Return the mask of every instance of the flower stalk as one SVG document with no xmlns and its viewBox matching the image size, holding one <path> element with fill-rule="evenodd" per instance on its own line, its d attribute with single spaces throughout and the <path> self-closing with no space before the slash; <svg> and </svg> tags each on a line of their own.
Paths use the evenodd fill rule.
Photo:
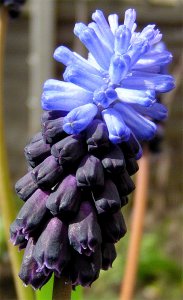
<svg viewBox="0 0 183 300">
<path fill-rule="evenodd" d="M 143 157 L 139 161 L 139 170 L 136 177 L 136 188 L 134 194 L 134 206 L 132 214 L 131 235 L 129 243 L 129 247 L 127 255 L 126 269 L 125 270 L 121 289 L 120 300 L 132 300 L 135 286 L 139 255 L 141 242 L 142 238 L 143 230 L 147 200 L 148 194 L 149 172 L 149 155 L 147 147 L 143 153 Z"/>
<path fill-rule="evenodd" d="M 60 278 L 55 277 L 54 280 L 53 298 L 53 300 L 70 300 L 71 298 L 71 293 L 72 289 L 71 284 L 67 283 L 66 282 L 65 284 L 66 280 L 63 276 Z"/>
<path fill-rule="evenodd" d="M 33 300 L 33 291 L 29 288 L 25 289 L 20 280 L 18 280 L 17 273 L 20 267 L 22 255 L 16 251 L 9 241 L 9 227 L 16 214 L 16 211 L 13 199 L 13 193 L 12 193 L 10 180 L 9 171 L 7 160 L 7 155 L 5 143 L 4 128 L 3 98 L 3 83 L 4 77 L 3 79 L 4 59 L 4 51 L 6 32 L 7 19 L 8 15 L 8 10 L 3 7 L 0 10 L 0 167 L 0 207 L 3 221 L 3 225 L 5 232 L 6 239 L 11 263 L 14 280 L 17 294 L 19 300 Z"/>
</svg>

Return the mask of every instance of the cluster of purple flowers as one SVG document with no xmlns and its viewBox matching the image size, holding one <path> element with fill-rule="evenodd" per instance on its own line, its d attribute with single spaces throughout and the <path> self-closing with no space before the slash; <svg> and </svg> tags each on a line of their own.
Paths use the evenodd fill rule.
<svg viewBox="0 0 183 300">
<path fill-rule="evenodd" d="M 19 249 L 26 248 L 21 270 L 19 275 L 25 284 L 30 284 L 35 288 L 40 288 L 50 277 L 53 271 L 58 277 L 63 273 L 74 286 L 80 284 L 84 286 L 90 285 L 98 276 L 101 268 L 105 270 L 109 268 L 116 256 L 114 244 L 126 233 L 126 228 L 120 208 L 127 203 L 127 196 L 134 188 L 134 184 L 130 177 L 139 169 L 136 160 L 142 153 L 141 147 L 132 134 L 128 142 L 123 142 L 117 146 L 110 142 L 107 127 L 103 121 L 96 118 L 82 134 L 70 135 L 65 133 L 62 126 L 64 117 L 61 111 L 52 111 L 43 113 L 42 120 L 42 131 L 35 136 L 25 148 L 25 154 L 29 167 L 29 172 L 16 183 L 16 191 L 20 198 L 25 202 L 11 228 L 11 239 L 14 245 L 19 245 Z"/>
<path fill-rule="evenodd" d="M 166 108 L 156 100 L 156 94 L 169 91 L 175 86 L 172 76 L 164 74 L 164 70 L 172 57 L 168 51 L 156 45 L 161 39 L 162 35 L 153 25 L 149 25 L 140 32 L 136 32 L 135 12 L 132 8 L 125 12 L 124 25 L 118 25 L 118 15 L 110 15 L 107 22 L 102 12 L 97 10 L 92 16 L 94 22 L 87 26 L 81 23 L 75 25 L 74 32 L 89 50 L 89 57 L 85 59 L 63 46 L 56 49 L 54 57 L 67 66 L 64 75 L 64 81 L 51 79 L 45 82 L 42 98 L 42 106 L 45 111 L 42 116 L 42 131 L 35 136 L 25 148 L 25 154 L 29 167 L 28 173 L 16 183 L 16 191 L 20 198 L 25 202 L 11 228 L 11 239 L 14 245 L 18 245 L 20 249 L 26 248 L 19 276 L 26 285 L 30 284 L 36 289 L 42 287 L 48 280 L 53 272 L 58 277 L 64 275 L 74 288 L 76 285 L 89 286 L 99 275 L 100 269 L 108 270 L 116 257 L 115 244 L 127 232 L 121 209 L 128 201 L 127 196 L 136 188 L 130 176 L 136 173 L 138 169 L 137 160 L 142 156 L 142 150 L 139 141 L 148 140 L 154 136 L 156 129 L 155 120 L 163 120 L 167 114 Z"/>
<path fill-rule="evenodd" d="M 27 1 L 25 0 L 0 0 L 0 5 L 3 5 L 8 8 L 9 15 L 13 18 L 14 18 L 18 17 L 21 9 L 21 6 Z"/>
</svg>

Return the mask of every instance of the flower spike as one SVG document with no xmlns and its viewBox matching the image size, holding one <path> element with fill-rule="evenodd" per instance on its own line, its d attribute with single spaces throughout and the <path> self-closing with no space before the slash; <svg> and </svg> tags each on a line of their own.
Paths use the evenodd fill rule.
<svg viewBox="0 0 183 300">
<path fill-rule="evenodd" d="M 158 129 L 159 139 L 162 135 L 161 127 L 157 122 L 165 119 L 168 113 L 166 107 L 159 102 L 159 94 L 169 91 L 175 87 L 174 78 L 167 73 L 167 65 L 172 61 L 172 56 L 160 42 L 162 35 L 154 25 L 147 25 L 141 32 L 137 32 L 136 15 L 135 9 L 128 9 L 125 13 L 124 23 L 120 25 L 117 14 L 110 14 L 108 20 L 100 9 L 92 14 L 92 22 L 87 25 L 80 23 L 75 24 L 74 34 L 80 39 L 89 51 L 87 59 L 63 46 L 59 46 L 54 53 L 54 58 L 66 66 L 62 81 L 57 79 L 49 79 L 44 83 L 42 98 L 42 107 L 45 111 L 41 118 L 42 132 L 36 134 L 25 148 L 25 155 L 29 168 L 29 172 L 18 181 L 15 188 L 18 195 L 25 202 L 16 219 L 11 226 L 10 231 L 12 243 L 21 249 L 26 248 L 19 276 L 26 285 L 30 285 L 35 289 L 40 288 L 47 282 L 53 272 L 57 277 L 64 276 L 67 283 L 71 283 L 74 290 L 76 285 L 89 286 L 98 278 L 101 269 L 108 270 L 116 258 L 115 243 L 123 237 L 127 230 L 121 209 L 128 203 L 128 195 L 136 188 L 130 176 L 134 175 L 138 170 L 137 160 L 141 158 L 142 152 L 141 141 L 147 141 L 153 138 Z"/>
</svg>

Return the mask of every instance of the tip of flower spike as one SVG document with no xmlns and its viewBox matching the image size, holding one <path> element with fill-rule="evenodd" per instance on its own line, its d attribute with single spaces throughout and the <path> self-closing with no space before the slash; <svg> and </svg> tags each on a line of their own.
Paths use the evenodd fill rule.
<svg viewBox="0 0 183 300">
<path fill-rule="evenodd" d="M 54 52 L 53 57 L 55 60 L 64 64 L 67 66 L 69 63 L 70 61 L 71 63 L 71 52 L 67 47 L 61 46 L 57 48 L 56 49 Z"/>
<path fill-rule="evenodd" d="M 126 10 L 125 13 L 124 25 L 131 30 L 132 30 L 134 23 L 136 19 L 136 13 L 135 9 L 129 8 L 131 9 Z"/>
<path fill-rule="evenodd" d="M 74 31 L 74 33 L 78 38 L 82 32 L 88 28 L 86 25 L 81 22 L 79 22 L 75 24 Z"/>
</svg>

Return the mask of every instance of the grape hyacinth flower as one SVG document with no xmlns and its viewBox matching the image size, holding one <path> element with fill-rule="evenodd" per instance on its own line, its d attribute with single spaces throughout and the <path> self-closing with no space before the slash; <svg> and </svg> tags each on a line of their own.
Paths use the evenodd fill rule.
<svg viewBox="0 0 183 300">
<path fill-rule="evenodd" d="M 45 82 L 42 98 L 42 107 L 46 110 L 63 110 L 69 112 L 65 117 L 63 128 L 69 134 L 78 134 L 88 127 L 91 123 L 95 116 L 99 114 L 106 124 L 109 132 L 109 139 L 114 143 L 119 143 L 128 140 L 131 132 L 140 140 L 150 140 L 154 135 L 157 127 L 151 119 L 158 120 L 164 119 L 167 115 L 167 109 L 156 100 L 157 93 L 162 93 L 170 91 L 174 86 L 174 78 L 170 75 L 162 74 L 162 67 L 168 64 L 172 59 L 171 53 L 155 46 L 161 40 L 162 35 L 158 29 L 155 29 L 155 25 L 148 25 L 140 32 L 136 32 L 136 13 L 134 9 L 130 9 L 125 12 L 124 24 L 118 25 L 118 16 L 114 14 L 108 17 L 109 25 L 101 10 L 97 10 L 92 16 L 93 21 L 87 26 L 82 23 L 76 23 L 74 30 L 75 34 L 87 48 L 89 52 L 87 60 L 63 46 L 57 48 L 54 54 L 54 58 L 67 66 L 63 76 L 65 81 L 60 81 L 51 79 Z"/>
<path fill-rule="evenodd" d="M 26 1 L 27 0 L 0 0 L 0 6 L 3 5 L 8 8 L 9 15 L 13 18 L 14 18 L 18 17 L 20 13 L 21 7 Z"/>
<path fill-rule="evenodd" d="M 170 91 L 174 86 L 174 80 L 172 76 L 165 74 L 163 70 L 172 59 L 171 53 L 161 47 L 156 47 L 163 35 L 153 25 L 148 25 L 140 32 L 136 31 L 137 26 L 135 22 L 136 15 L 135 10 L 130 9 L 125 12 L 124 24 L 119 25 L 118 16 L 114 14 L 109 16 L 107 21 L 101 11 L 97 10 L 92 16 L 93 21 L 87 26 L 81 23 L 76 24 L 74 32 L 89 50 L 88 59 L 84 59 L 79 55 L 62 46 L 56 49 L 54 56 L 56 60 L 65 64 L 64 81 L 50 79 L 44 84 L 42 99 L 42 106 L 45 111 L 42 116 L 42 131 L 35 135 L 25 148 L 25 155 L 28 165 L 28 173 L 17 182 L 15 187 L 18 195 L 25 202 L 16 219 L 11 226 L 10 230 L 12 243 L 21 249 L 26 248 L 19 276 L 25 284 L 29 284 L 36 289 L 42 287 L 49 279 L 53 272 L 57 277 L 64 275 L 68 283 L 72 284 L 73 288 L 78 285 L 89 286 L 98 278 L 101 269 L 106 270 L 111 267 L 116 257 L 115 245 L 126 233 L 126 227 L 121 208 L 128 203 L 128 195 L 134 190 L 135 186 L 130 176 L 138 171 L 137 161 L 142 155 L 141 141 L 146 141 L 152 138 L 156 131 L 155 121 L 164 119 L 167 115 L 167 108 L 156 99 L 158 94 Z"/>
</svg>

